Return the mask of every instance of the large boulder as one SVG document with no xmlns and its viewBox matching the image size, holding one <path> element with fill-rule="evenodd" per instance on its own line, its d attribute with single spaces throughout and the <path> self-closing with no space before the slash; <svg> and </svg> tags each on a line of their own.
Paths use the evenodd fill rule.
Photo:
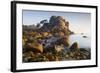
<svg viewBox="0 0 100 73">
<path fill-rule="evenodd" d="M 27 43 L 26 48 L 26 50 L 31 51 L 33 51 L 35 53 L 42 53 L 43 51 L 43 45 L 39 43 L 35 42 L 33 43 Z"/>
<path fill-rule="evenodd" d="M 61 27 L 61 26 L 64 27 L 65 27 L 65 22 L 61 20 L 56 20 L 55 23 L 55 25 L 57 25 Z"/>
<path fill-rule="evenodd" d="M 51 16 L 50 20 L 49 21 L 50 24 L 52 25 L 56 25 L 65 26 L 65 19 L 61 16 L 56 16 L 58 17 L 54 16 Z"/>
<path fill-rule="evenodd" d="M 69 49 L 72 51 L 74 51 L 79 50 L 79 46 L 77 42 L 74 42 L 70 47 Z"/>
<path fill-rule="evenodd" d="M 61 21 L 65 22 L 65 19 L 61 16 L 57 16 L 56 20 L 63 20 Z"/>
<path fill-rule="evenodd" d="M 54 25 L 55 21 L 57 17 L 55 16 L 51 16 L 49 22 L 51 25 Z"/>
<path fill-rule="evenodd" d="M 69 34 L 68 28 L 69 30 L 69 22 L 68 21 L 66 22 L 64 18 L 61 16 L 59 16 L 55 17 L 57 16 L 52 16 L 50 19 L 49 23 L 53 26 L 52 27 L 51 31 L 54 36 L 58 36 L 62 35 L 60 36 L 65 35 L 69 35 L 68 32 Z M 59 32 L 60 32 L 60 33 L 59 34 Z"/>
<path fill-rule="evenodd" d="M 50 24 L 53 25 L 63 25 L 64 27 L 65 23 L 65 19 L 61 16 L 51 16 L 50 20 L 49 21 Z"/>
</svg>

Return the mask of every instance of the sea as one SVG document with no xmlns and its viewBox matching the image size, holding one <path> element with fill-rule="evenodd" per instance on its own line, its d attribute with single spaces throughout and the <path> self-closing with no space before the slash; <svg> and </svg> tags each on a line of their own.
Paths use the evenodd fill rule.
<svg viewBox="0 0 100 73">
<path fill-rule="evenodd" d="M 71 46 L 74 42 L 77 42 L 79 46 L 79 48 L 83 48 L 90 49 L 91 47 L 91 38 L 90 34 L 74 34 L 69 36 L 69 42 Z"/>
</svg>

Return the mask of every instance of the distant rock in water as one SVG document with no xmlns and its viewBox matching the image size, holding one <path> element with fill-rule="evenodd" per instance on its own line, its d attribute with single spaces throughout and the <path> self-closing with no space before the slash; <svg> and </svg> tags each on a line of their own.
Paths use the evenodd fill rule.
<svg viewBox="0 0 100 73">
<path fill-rule="evenodd" d="M 72 51 L 79 50 L 79 46 L 77 42 L 74 42 L 69 49 Z"/>
<path fill-rule="evenodd" d="M 87 36 L 83 36 L 83 38 L 89 38 Z"/>
</svg>

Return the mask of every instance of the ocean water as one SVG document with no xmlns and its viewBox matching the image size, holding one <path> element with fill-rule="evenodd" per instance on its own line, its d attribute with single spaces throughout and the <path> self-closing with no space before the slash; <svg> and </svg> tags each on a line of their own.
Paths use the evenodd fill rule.
<svg viewBox="0 0 100 73">
<path fill-rule="evenodd" d="M 91 36 L 87 34 L 81 35 L 83 34 L 73 34 L 75 35 L 70 35 L 69 38 L 70 45 L 71 45 L 75 42 L 77 42 L 79 44 L 79 48 L 87 48 L 85 49 L 90 48 L 91 48 Z M 82 37 L 85 36 L 87 37 Z"/>
</svg>

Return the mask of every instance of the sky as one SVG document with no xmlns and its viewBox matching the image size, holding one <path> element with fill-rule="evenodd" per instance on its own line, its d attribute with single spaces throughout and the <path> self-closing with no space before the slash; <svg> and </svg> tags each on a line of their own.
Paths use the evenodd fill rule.
<svg viewBox="0 0 100 73">
<path fill-rule="evenodd" d="M 41 21 L 41 20 L 45 20 L 45 19 L 49 21 L 50 17 L 54 15 L 55 16 L 63 16 L 61 17 L 65 18 L 66 21 L 69 21 L 70 25 L 69 26 L 70 30 L 74 31 L 76 33 L 91 33 L 91 14 L 89 13 L 84 13 L 80 12 L 82 13 L 76 12 L 59 12 L 55 11 L 57 12 L 53 11 L 42 11 L 28 10 L 23 10 L 23 15 L 22 13 L 23 17 L 23 25 L 33 25 L 34 24 L 35 25 Z"/>
</svg>

